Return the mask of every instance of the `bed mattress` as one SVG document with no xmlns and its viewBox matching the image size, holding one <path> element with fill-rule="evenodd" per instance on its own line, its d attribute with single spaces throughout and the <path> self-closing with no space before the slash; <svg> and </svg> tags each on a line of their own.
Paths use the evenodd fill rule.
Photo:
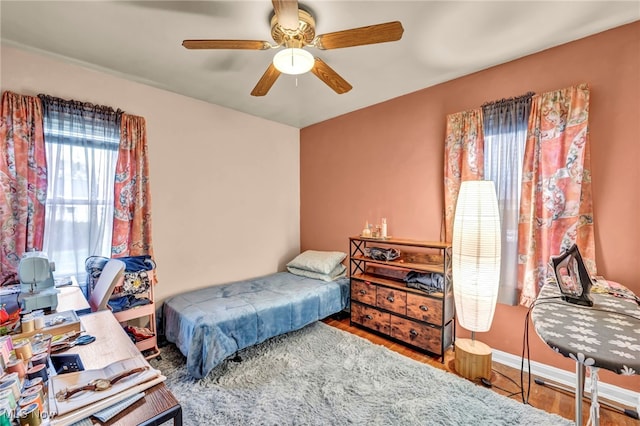
<svg viewBox="0 0 640 426">
<path fill-rule="evenodd" d="M 206 288 L 178 295 L 166 300 L 163 306 L 164 329 L 167 340 L 175 344 L 187 359 L 188 372 L 195 378 L 205 377 L 216 365 L 239 350 L 284 333 L 299 329 L 311 323 L 341 311 L 347 306 L 349 297 L 349 279 L 343 278 L 330 282 L 303 277 L 285 271 L 265 276 Z"/>
</svg>

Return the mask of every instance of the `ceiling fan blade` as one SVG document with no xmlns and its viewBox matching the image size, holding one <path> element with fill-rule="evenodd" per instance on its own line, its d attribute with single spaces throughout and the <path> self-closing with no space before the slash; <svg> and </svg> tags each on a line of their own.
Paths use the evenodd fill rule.
<svg viewBox="0 0 640 426">
<path fill-rule="evenodd" d="M 357 28 L 329 33 L 317 36 L 315 43 L 315 47 L 324 50 L 348 47 L 395 41 L 400 40 L 404 30 L 401 23 L 397 21 Z"/>
<path fill-rule="evenodd" d="M 262 96 L 266 95 L 277 79 L 280 76 L 281 72 L 276 69 L 272 62 L 267 69 L 250 94 L 253 96 Z"/>
<path fill-rule="evenodd" d="M 272 0 L 272 2 L 277 19 L 278 24 L 285 29 L 291 30 L 295 30 L 299 27 L 298 0 Z"/>
<path fill-rule="evenodd" d="M 316 57 L 314 65 L 311 71 L 314 74 L 337 93 L 342 94 L 351 90 L 352 86 L 322 60 Z"/>
<path fill-rule="evenodd" d="M 234 49 L 257 50 L 265 50 L 271 48 L 271 44 L 265 41 L 251 40 L 183 40 L 182 45 L 188 49 Z"/>
</svg>

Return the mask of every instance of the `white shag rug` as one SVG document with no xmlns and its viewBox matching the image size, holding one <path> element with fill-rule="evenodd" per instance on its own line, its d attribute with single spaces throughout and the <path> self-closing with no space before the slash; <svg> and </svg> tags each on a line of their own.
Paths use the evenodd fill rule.
<svg viewBox="0 0 640 426">
<path fill-rule="evenodd" d="M 239 352 L 242 362 L 227 359 L 202 380 L 196 380 L 188 375 L 183 355 L 172 344 L 162 349 L 161 360 L 151 360 L 152 365 L 167 375 L 166 384 L 182 404 L 184 425 L 388 425 L 546 425 L 572 425 L 568 420 L 495 393 L 457 376 L 411 359 L 319 321 L 300 330 L 280 336 Z"/>
</svg>

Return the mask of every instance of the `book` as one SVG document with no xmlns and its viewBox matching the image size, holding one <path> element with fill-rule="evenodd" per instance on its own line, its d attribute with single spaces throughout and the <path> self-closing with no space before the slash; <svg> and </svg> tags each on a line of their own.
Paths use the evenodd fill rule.
<svg viewBox="0 0 640 426">
<path fill-rule="evenodd" d="M 102 401 L 108 400 L 109 405 L 121 400 L 130 394 L 129 390 L 135 390 L 139 392 L 164 380 L 164 376 L 157 370 L 151 367 L 149 363 L 141 356 L 137 356 L 115 362 L 100 369 L 87 370 L 70 373 L 54 375 L 50 378 L 49 399 L 49 406 L 53 424 L 56 424 L 55 419 L 60 416 L 64 416 L 77 410 L 82 410 L 85 417 L 104 408 L 105 404 L 98 404 Z M 104 385 L 95 388 L 98 380 Z"/>
</svg>

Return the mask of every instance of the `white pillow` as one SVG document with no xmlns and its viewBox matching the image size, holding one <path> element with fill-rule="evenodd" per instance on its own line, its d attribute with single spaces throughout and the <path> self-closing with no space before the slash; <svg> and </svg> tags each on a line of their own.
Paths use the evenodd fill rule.
<svg viewBox="0 0 640 426">
<path fill-rule="evenodd" d="M 332 272 L 328 274 L 322 274 L 317 272 L 309 271 L 292 267 L 287 267 L 288 271 L 293 274 L 310 278 L 323 280 L 324 281 L 333 281 L 336 279 L 346 275 L 346 267 L 342 264 L 338 264 Z"/>
<path fill-rule="evenodd" d="M 337 251 L 321 251 L 307 250 L 296 257 L 285 266 L 313 272 L 315 272 L 326 275 L 330 274 L 346 257 L 346 253 Z"/>
</svg>

